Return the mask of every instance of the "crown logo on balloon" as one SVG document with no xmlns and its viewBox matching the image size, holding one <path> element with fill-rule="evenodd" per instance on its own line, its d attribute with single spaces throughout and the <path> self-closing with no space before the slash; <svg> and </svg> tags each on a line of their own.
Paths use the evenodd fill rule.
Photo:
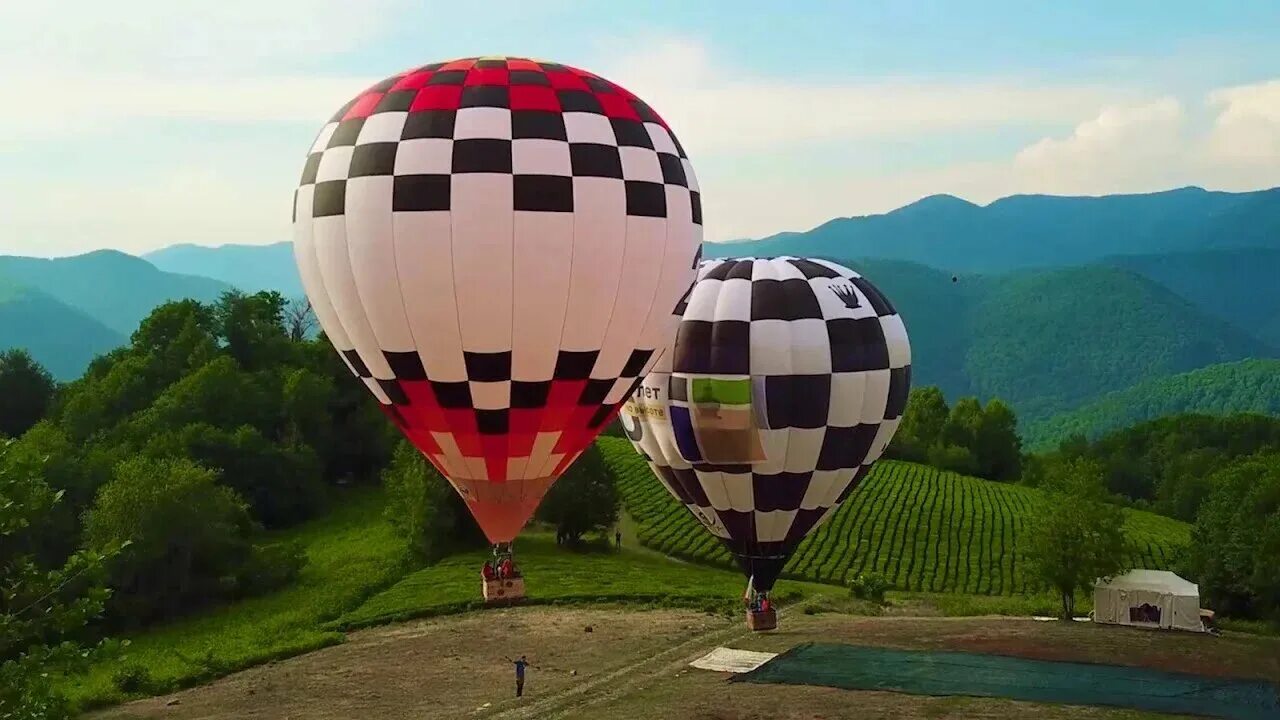
<svg viewBox="0 0 1280 720">
<path fill-rule="evenodd" d="M 861 306 L 853 285 L 833 285 L 830 286 L 832 291 L 844 304 L 848 309 L 855 309 Z"/>
</svg>

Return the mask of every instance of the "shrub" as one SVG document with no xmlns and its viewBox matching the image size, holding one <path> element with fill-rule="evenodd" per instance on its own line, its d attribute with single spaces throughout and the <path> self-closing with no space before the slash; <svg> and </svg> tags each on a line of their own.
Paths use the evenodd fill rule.
<svg viewBox="0 0 1280 720">
<path fill-rule="evenodd" d="M 889 582 L 885 576 L 877 572 L 870 572 L 857 576 L 850 584 L 850 593 L 856 598 L 882 604 L 885 600 L 885 594 L 891 587 Z"/>
</svg>

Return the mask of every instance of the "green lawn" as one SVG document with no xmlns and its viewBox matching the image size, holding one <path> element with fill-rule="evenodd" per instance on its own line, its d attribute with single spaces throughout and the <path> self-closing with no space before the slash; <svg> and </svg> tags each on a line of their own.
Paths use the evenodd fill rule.
<svg viewBox="0 0 1280 720">
<path fill-rule="evenodd" d="M 898 590 L 916 592 L 1017 596 L 1027 592 L 1021 555 L 1029 515 L 1045 498 L 1037 489 L 967 477 L 916 464 L 882 460 L 835 514 L 800 544 L 784 573 L 784 577 L 844 585 L 863 572 L 882 572 Z M 637 524 L 638 541 L 660 552 L 698 562 L 727 567 L 732 563 L 727 551 L 656 481 L 647 465 L 626 439 L 603 437 L 598 441 L 607 466 L 615 473 L 625 505 Z M 1129 562 L 1134 567 L 1162 569 L 1170 567 L 1177 549 L 1189 542 L 1190 527 L 1184 523 L 1147 512 L 1127 511 L 1127 532 L 1136 549 Z"/>
<path fill-rule="evenodd" d="M 281 539 L 297 540 L 306 546 L 307 561 L 297 582 L 288 588 L 149 629 L 130 638 L 123 657 L 106 659 L 67 690 L 75 702 L 86 708 L 125 700 L 112 678 L 121 665 L 142 667 L 151 680 L 145 686 L 153 692 L 188 685 L 256 664 L 341 642 L 343 634 L 322 626 L 404 575 L 406 547 L 382 516 L 384 499 L 379 491 L 361 490 L 342 498 L 328 516 L 281 535 Z"/>
<path fill-rule="evenodd" d="M 738 610 L 746 581 L 738 572 L 674 561 L 640 549 L 572 551 L 557 547 L 550 533 L 524 533 L 515 546 L 531 604 L 557 604 L 625 602 L 632 605 L 695 608 L 718 613 Z M 456 555 L 412 573 L 333 623 L 335 628 L 348 629 L 425 616 L 445 614 L 481 607 L 479 570 L 487 555 L 487 550 Z M 812 583 L 786 582 L 779 585 L 779 597 L 793 602 L 802 598 L 841 595 L 841 589 Z"/>
</svg>

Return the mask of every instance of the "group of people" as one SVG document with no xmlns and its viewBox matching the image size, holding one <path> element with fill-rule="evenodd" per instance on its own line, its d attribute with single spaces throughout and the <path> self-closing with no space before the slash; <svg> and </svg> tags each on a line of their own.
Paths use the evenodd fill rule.
<svg viewBox="0 0 1280 720">
<path fill-rule="evenodd" d="M 750 598 L 747 602 L 747 607 L 752 613 L 767 612 L 773 607 L 767 595 L 760 594 Z"/>
<path fill-rule="evenodd" d="M 520 572 L 510 556 L 507 556 L 486 561 L 482 569 L 482 576 L 485 581 L 489 581 L 497 579 L 501 580 L 512 579 L 521 577 Z"/>
</svg>

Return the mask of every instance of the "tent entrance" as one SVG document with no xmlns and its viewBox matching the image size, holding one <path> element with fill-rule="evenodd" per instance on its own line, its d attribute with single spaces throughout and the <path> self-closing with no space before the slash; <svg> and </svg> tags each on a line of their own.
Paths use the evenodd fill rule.
<svg viewBox="0 0 1280 720">
<path fill-rule="evenodd" d="M 1147 603 L 1129 608 L 1129 618 L 1131 623 L 1135 624 L 1159 626 L 1162 612 L 1160 607 Z"/>
</svg>

